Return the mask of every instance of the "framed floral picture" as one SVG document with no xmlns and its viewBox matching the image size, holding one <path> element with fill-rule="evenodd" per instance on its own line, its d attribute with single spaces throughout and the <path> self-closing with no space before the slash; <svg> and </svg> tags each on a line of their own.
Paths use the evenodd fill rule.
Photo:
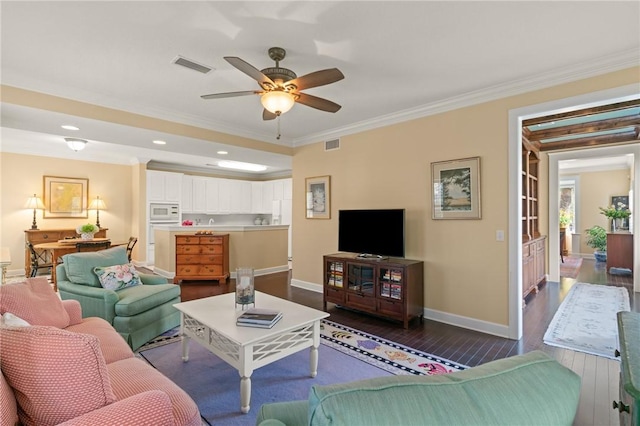
<svg viewBox="0 0 640 426">
<path fill-rule="evenodd" d="M 306 218 L 311 219 L 330 219 L 330 176 L 319 176 L 317 177 L 306 178 L 306 198 Z"/>
<path fill-rule="evenodd" d="M 480 157 L 472 157 L 463 159 L 431 163 L 432 181 L 432 198 L 433 204 L 432 219 L 481 219 L 480 186 Z"/>
<path fill-rule="evenodd" d="M 45 203 L 44 218 L 88 218 L 88 207 L 88 188 L 89 180 L 84 178 L 74 178 L 51 176 L 43 176 L 44 193 Z"/>
</svg>

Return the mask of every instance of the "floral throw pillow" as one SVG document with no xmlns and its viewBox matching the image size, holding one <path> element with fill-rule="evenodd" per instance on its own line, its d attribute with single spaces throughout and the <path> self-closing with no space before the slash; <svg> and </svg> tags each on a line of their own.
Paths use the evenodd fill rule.
<svg viewBox="0 0 640 426">
<path fill-rule="evenodd" d="M 117 265 L 105 267 L 95 267 L 94 271 L 98 277 L 100 283 L 103 288 L 111 290 L 119 290 L 128 287 L 136 286 L 142 284 L 138 273 L 132 263 L 121 265 Z"/>
</svg>

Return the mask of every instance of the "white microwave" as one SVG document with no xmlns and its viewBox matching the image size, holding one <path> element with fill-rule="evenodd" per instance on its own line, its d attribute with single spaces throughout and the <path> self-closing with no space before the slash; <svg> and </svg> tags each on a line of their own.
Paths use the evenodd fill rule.
<svg viewBox="0 0 640 426">
<path fill-rule="evenodd" d="M 170 203 L 150 203 L 150 222 L 180 222 L 179 211 L 179 205 Z"/>
</svg>

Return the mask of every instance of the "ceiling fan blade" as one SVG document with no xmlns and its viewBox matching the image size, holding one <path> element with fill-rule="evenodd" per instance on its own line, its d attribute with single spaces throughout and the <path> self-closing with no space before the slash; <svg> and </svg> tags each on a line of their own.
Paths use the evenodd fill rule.
<svg viewBox="0 0 640 426">
<path fill-rule="evenodd" d="M 303 104 L 310 107 L 318 109 L 323 111 L 330 112 L 334 113 L 341 109 L 341 106 L 331 101 L 325 99 L 310 95 L 302 93 L 296 93 L 297 97 L 296 102 Z"/>
<path fill-rule="evenodd" d="M 230 92 L 211 94 L 205 95 L 201 95 L 202 100 L 203 99 L 214 99 L 234 97 L 249 95 L 263 93 L 260 91 L 239 91 L 237 92 Z"/>
<path fill-rule="evenodd" d="M 243 72 L 248 75 L 259 83 L 262 88 L 268 88 L 264 86 L 276 87 L 276 84 L 267 76 L 250 64 L 243 60 L 237 57 L 224 57 L 224 59 L 239 70 Z"/>
<path fill-rule="evenodd" d="M 263 120 L 272 120 L 276 118 L 277 117 L 276 114 L 273 113 L 265 109 L 263 111 Z"/>
<path fill-rule="evenodd" d="M 337 81 L 342 80 L 344 76 L 341 71 L 335 68 L 313 72 L 286 82 L 286 86 L 292 84 L 296 86 L 297 90 L 301 90 L 333 83 Z"/>
</svg>

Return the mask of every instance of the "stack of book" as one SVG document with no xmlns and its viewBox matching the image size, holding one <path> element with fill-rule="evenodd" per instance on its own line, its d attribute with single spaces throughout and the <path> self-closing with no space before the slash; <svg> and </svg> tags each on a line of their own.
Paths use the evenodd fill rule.
<svg viewBox="0 0 640 426">
<path fill-rule="evenodd" d="M 241 314 L 237 319 L 236 324 L 239 326 L 266 328 L 272 328 L 282 317 L 282 312 L 270 309 L 250 308 Z"/>
</svg>

